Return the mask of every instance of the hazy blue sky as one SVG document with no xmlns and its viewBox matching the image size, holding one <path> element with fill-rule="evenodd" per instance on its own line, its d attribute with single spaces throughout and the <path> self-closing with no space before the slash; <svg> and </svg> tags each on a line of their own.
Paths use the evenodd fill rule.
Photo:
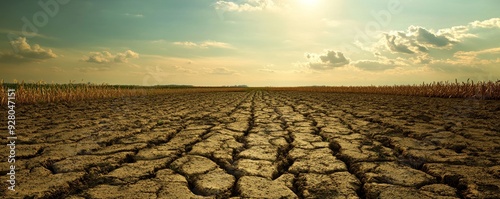
<svg viewBox="0 0 500 199">
<path fill-rule="evenodd" d="M 159 84 L 224 85 L 246 84 L 252 86 L 341 85 L 359 85 L 408 84 L 459 79 L 490 80 L 500 79 L 500 0 L 471 1 L 467 0 L 445 0 L 439 1 L 419 0 L 191 0 L 8 0 L 0 2 L 0 78 L 10 82 L 17 80 L 65 83 L 69 81 L 120 84 L 152 85 Z"/>
</svg>

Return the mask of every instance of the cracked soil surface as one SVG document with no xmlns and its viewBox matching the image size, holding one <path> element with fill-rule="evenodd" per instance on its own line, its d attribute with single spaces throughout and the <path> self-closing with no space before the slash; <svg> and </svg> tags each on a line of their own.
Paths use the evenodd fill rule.
<svg viewBox="0 0 500 199">
<path fill-rule="evenodd" d="M 16 107 L 16 191 L 7 190 L 7 175 L 1 175 L 0 198 L 65 198 L 78 199 L 101 198 L 317 198 L 416 198 L 420 199 L 485 198 L 500 198 L 500 101 L 461 99 L 446 99 L 382 95 L 271 91 L 254 90 L 245 92 L 181 93 L 153 96 L 52 104 L 25 105 Z M 2 139 L 0 171 L 4 174 L 9 172 L 7 139 Z M 6 107 L 2 107 L 2 118 L 6 118 Z"/>
</svg>

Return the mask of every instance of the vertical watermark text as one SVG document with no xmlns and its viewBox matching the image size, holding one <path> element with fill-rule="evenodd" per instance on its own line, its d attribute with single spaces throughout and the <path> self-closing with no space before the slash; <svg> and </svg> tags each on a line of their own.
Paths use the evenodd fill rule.
<svg viewBox="0 0 500 199">
<path fill-rule="evenodd" d="M 8 189 L 12 191 L 15 191 L 16 181 L 15 171 L 16 145 L 15 141 L 17 140 L 15 128 L 16 127 L 15 106 L 15 91 L 17 90 L 8 87 L 7 92 L 7 97 L 8 117 L 7 115 L 8 134 L 7 138 L 8 142 L 7 147 L 9 147 L 9 151 L 8 158 L 9 167 L 7 175 L 9 176 L 9 179 L 7 180 L 8 184 Z"/>
</svg>

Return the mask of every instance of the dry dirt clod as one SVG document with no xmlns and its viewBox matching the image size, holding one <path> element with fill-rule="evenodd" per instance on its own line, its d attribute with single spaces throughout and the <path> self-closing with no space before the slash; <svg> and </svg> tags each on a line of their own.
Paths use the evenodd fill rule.
<svg viewBox="0 0 500 199">
<path fill-rule="evenodd" d="M 241 197 L 246 198 L 298 198 L 293 191 L 292 191 L 287 187 L 283 184 L 276 181 L 272 181 L 268 179 L 262 177 L 252 176 L 245 176 L 240 178 L 237 184 L 237 188 L 239 193 Z"/>
</svg>

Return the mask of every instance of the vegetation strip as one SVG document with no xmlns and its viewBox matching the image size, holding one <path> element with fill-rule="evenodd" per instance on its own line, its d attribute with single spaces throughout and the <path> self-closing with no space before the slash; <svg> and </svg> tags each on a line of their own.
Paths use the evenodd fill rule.
<svg viewBox="0 0 500 199">
<path fill-rule="evenodd" d="M 322 92 L 343 93 L 389 94 L 394 95 L 416 96 L 450 98 L 458 98 L 489 99 L 496 100 L 500 99 L 500 81 L 476 82 L 472 81 L 462 82 L 455 81 L 454 83 L 446 82 L 423 83 L 419 85 L 370 86 L 322 86 L 300 87 L 265 87 L 259 88 L 237 87 L 196 87 L 188 85 L 141 86 L 127 85 L 116 85 L 84 83 L 74 84 L 75 83 L 63 84 L 48 84 L 43 82 L 33 83 L 5 83 L 1 80 L 0 92 L 4 93 L 7 92 L 7 88 L 16 88 L 18 95 L 16 100 L 18 104 L 27 104 L 76 101 L 92 99 L 101 99 L 134 96 L 146 96 L 170 93 L 223 92 L 238 92 L 257 89 L 261 90 L 284 91 Z M 3 94 L 0 98 L 0 104 L 6 104 L 8 100 Z"/>
</svg>

